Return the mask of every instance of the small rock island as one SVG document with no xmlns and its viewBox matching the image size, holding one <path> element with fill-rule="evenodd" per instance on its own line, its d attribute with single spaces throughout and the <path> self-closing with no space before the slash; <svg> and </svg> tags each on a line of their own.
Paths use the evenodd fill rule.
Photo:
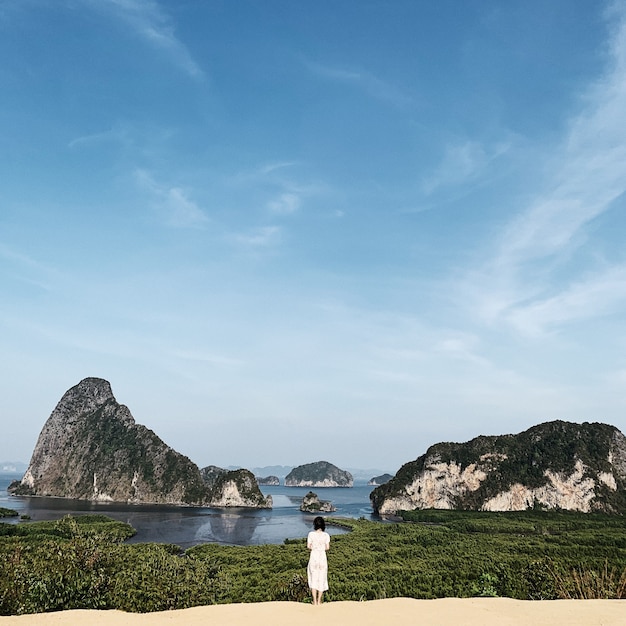
<svg viewBox="0 0 626 626">
<path fill-rule="evenodd" d="M 300 506 L 300 511 L 312 513 L 329 512 L 337 511 L 330 501 L 321 501 L 316 493 L 309 491 L 304 497 Z"/>
</svg>

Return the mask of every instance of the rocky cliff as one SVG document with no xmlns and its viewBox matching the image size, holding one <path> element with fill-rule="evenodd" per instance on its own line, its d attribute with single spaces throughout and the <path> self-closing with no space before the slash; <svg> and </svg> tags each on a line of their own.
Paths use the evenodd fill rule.
<svg viewBox="0 0 626 626">
<path fill-rule="evenodd" d="M 299 466 L 291 470 L 285 479 L 285 486 L 294 487 L 294 486 L 315 487 L 353 487 L 353 478 L 350 472 L 345 471 L 326 461 L 320 461 Z"/>
<path fill-rule="evenodd" d="M 613 426 L 595 423 L 578 424 L 556 421 L 538 425 L 517 435 L 481 436 L 465 443 L 442 443 L 431 446 L 423 456 L 402 466 L 394 478 L 387 483 L 374 489 L 370 496 L 375 512 L 382 514 L 425 508 L 506 511 L 536 508 L 626 513 L 626 437 Z"/>
<path fill-rule="evenodd" d="M 263 496 L 254 475 L 248 470 L 244 469 L 225 471 L 217 476 L 210 486 L 209 505 L 215 507 L 237 507 L 260 508 L 272 508 L 272 495 Z"/>
<path fill-rule="evenodd" d="M 144 426 L 136 424 L 128 408 L 117 402 L 107 381 L 99 378 L 86 378 L 64 394 L 42 429 L 27 469 L 21 481 L 14 483 L 10 488 L 11 492 L 20 495 L 51 496 L 86 500 L 140 503 L 158 503 L 221 506 L 213 503 L 222 499 L 219 487 L 210 488 L 193 462 L 164 443 L 155 433 Z"/>
</svg>

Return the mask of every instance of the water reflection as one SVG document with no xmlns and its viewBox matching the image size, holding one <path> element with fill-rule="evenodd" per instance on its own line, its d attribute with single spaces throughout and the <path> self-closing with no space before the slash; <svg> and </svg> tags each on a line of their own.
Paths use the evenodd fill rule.
<svg viewBox="0 0 626 626">
<path fill-rule="evenodd" d="M 305 514 L 299 511 L 300 502 L 309 489 L 276 486 L 262 488 L 264 495 L 272 494 L 274 504 L 273 509 L 223 509 L 158 505 L 135 505 L 120 503 L 104 503 L 44 497 L 13 497 L 7 495 L 6 488 L 14 477 L 0 476 L 0 506 L 17 510 L 20 515 L 27 515 L 34 521 L 59 519 L 69 514 L 99 513 L 130 524 L 138 533 L 128 541 L 132 543 L 154 542 L 175 544 L 184 549 L 199 544 L 207 542 L 234 545 L 281 544 L 287 538 L 304 538 L 312 526 L 313 515 Z M 336 516 L 357 517 L 372 517 L 372 510 L 369 501 L 370 488 L 362 485 L 348 489 L 338 489 L 328 488 L 320 492 L 320 498 L 331 500 L 337 508 Z M 327 527 L 331 534 L 344 533 L 342 529 Z M 4 523 L 19 523 L 19 519 L 11 518 Z"/>
<path fill-rule="evenodd" d="M 199 527 L 196 533 L 195 538 L 198 543 L 213 542 L 228 544 L 245 545 L 253 543 L 253 538 L 259 524 L 262 520 L 261 516 L 253 514 L 249 511 L 245 509 L 235 509 L 224 511 L 208 514 L 208 522 Z"/>
</svg>

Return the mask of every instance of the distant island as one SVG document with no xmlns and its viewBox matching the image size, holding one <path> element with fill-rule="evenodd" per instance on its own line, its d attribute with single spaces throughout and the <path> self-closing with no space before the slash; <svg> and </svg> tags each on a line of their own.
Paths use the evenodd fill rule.
<svg viewBox="0 0 626 626">
<path fill-rule="evenodd" d="M 0 472 L 9 473 L 23 473 L 28 467 L 26 463 L 15 461 L 0 461 Z"/>
<path fill-rule="evenodd" d="M 393 477 L 393 475 L 386 473 L 385 474 L 371 478 L 368 482 L 368 486 L 378 486 L 388 483 Z"/>
<path fill-rule="evenodd" d="M 285 478 L 285 486 L 292 487 L 315 487 L 319 488 L 334 487 L 353 487 L 353 478 L 351 474 L 326 461 L 320 461 L 295 467 Z"/>
<path fill-rule="evenodd" d="M 276 476 L 271 475 L 264 477 L 257 477 L 257 481 L 259 485 L 272 486 L 276 486 L 280 485 L 280 479 Z"/>
</svg>

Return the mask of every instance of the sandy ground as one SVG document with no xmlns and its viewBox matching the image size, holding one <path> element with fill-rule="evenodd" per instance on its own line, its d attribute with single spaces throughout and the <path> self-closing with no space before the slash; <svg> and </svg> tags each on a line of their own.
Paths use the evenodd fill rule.
<svg viewBox="0 0 626 626">
<path fill-rule="evenodd" d="M 418 600 L 397 598 L 364 602 L 337 602 L 324 604 L 318 607 L 307 604 L 284 602 L 221 605 L 147 614 L 132 614 L 115 611 L 77 610 L 35 615 L 0 617 L 0 626 L 153 626 L 257 626 L 261 625 L 282 626 L 336 625 L 357 626 L 380 626 L 386 624 L 417 624 L 427 626 L 626 626 L 626 600 L 583 600 L 521 601 L 503 598 L 494 598 Z"/>
</svg>

